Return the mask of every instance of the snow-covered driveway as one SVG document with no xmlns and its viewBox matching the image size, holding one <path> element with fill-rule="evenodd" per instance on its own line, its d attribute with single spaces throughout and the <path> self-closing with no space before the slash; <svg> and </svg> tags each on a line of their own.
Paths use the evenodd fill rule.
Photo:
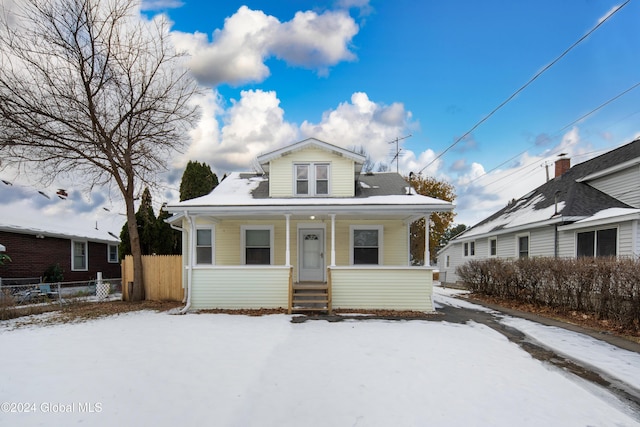
<svg viewBox="0 0 640 427">
<path fill-rule="evenodd" d="M 483 325 L 420 321 L 362 321 L 290 323 L 290 316 L 280 315 L 252 317 L 217 314 L 192 314 L 181 316 L 150 312 L 138 312 L 82 323 L 8 330 L 0 325 L 0 347 L 2 354 L 1 401 L 0 426 L 46 425 L 137 426 L 213 425 L 220 426 L 625 426 L 640 426 L 639 417 L 614 397 L 534 359 L 498 333 Z"/>
</svg>

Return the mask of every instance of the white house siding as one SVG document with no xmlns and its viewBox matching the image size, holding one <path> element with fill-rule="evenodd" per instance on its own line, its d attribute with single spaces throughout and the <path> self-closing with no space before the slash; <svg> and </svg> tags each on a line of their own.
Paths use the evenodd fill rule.
<svg viewBox="0 0 640 427">
<path fill-rule="evenodd" d="M 636 208 L 640 208 L 640 186 L 637 185 L 640 180 L 640 166 L 636 165 L 629 168 L 610 175 L 605 176 L 588 182 L 588 184 L 599 190 L 616 198 Z"/>
<path fill-rule="evenodd" d="M 565 230 L 559 231 L 559 257 L 576 257 L 576 234 L 579 232 L 585 232 L 616 227 L 618 228 L 618 255 L 623 257 L 636 255 L 637 251 L 634 247 L 634 232 L 633 221 L 628 221 L 624 222 L 606 225 L 602 225 L 595 227 L 588 227 L 577 229 Z"/>
<path fill-rule="evenodd" d="M 529 250 L 529 257 L 552 257 L 555 255 L 554 246 L 555 241 L 554 238 L 555 230 L 553 226 L 549 226 L 542 228 L 534 229 L 530 231 Z M 515 245 L 516 239 L 514 235 L 513 240 Z M 514 248 L 514 256 L 515 254 L 515 246 Z"/>
<path fill-rule="evenodd" d="M 237 309 L 284 308 L 288 307 L 288 289 L 289 267 L 255 267 L 239 266 L 237 267 L 218 267 L 193 269 L 192 298 L 191 309 Z"/>
<path fill-rule="evenodd" d="M 498 241 L 498 257 L 503 258 L 513 258 L 516 253 L 516 241 L 515 234 L 512 233 L 497 235 Z"/>
<path fill-rule="evenodd" d="M 334 309 L 344 308 L 411 310 L 427 312 L 433 312 L 432 295 L 432 269 L 416 267 L 394 268 L 356 268 L 352 267 L 342 268 L 330 268 L 332 281 L 332 304 Z M 402 280 L 397 279 L 402 276 Z"/>
<path fill-rule="evenodd" d="M 439 254 L 438 253 L 437 264 L 440 274 L 439 276 L 441 281 L 445 283 L 454 283 L 460 280 L 459 278 L 455 273 L 457 266 L 462 265 L 467 259 L 463 257 L 463 248 L 462 243 L 453 243 Z M 446 259 L 449 255 L 449 267 L 446 266 Z"/>
<path fill-rule="evenodd" d="M 355 189 L 354 182 L 354 161 L 324 150 L 313 147 L 309 147 L 270 161 L 269 169 L 270 197 L 291 197 L 295 194 L 293 189 L 294 181 L 293 163 L 314 162 L 330 163 L 330 197 L 353 197 Z"/>
</svg>

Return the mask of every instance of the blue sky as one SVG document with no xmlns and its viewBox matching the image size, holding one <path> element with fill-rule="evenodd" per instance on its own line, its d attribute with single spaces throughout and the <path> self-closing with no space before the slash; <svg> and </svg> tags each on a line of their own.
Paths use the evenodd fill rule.
<svg viewBox="0 0 640 427">
<path fill-rule="evenodd" d="M 474 224 L 545 181 L 544 164 L 553 162 L 559 152 L 567 152 L 574 164 L 630 141 L 640 135 L 640 86 L 578 123 L 572 122 L 640 81 L 640 34 L 637 30 L 640 4 L 633 0 L 472 133 L 435 162 L 434 158 L 623 2 L 603 0 L 476 1 L 468 0 L 437 2 L 354 0 L 320 1 L 231 1 L 150 0 L 143 2 L 142 15 L 148 18 L 163 16 L 171 21 L 175 46 L 190 53 L 189 66 L 207 94 L 198 100 L 203 116 L 184 154 L 176 158 L 166 179 L 165 190 L 154 197 L 156 204 L 178 200 L 176 191 L 186 160 L 207 161 L 219 175 L 236 170 L 251 170 L 251 160 L 260 153 L 312 136 L 343 147 L 363 146 L 377 162 L 390 163 L 394 138 L 413 135 L 401 141 L 400 173 L 406 174 L 424 169 L 423 173 L 451 182 L 457 191 L 457 223 Z M 84 209 L 93 204 L 98 211 L 110 197 L 85 196 Z"/>
</svg>

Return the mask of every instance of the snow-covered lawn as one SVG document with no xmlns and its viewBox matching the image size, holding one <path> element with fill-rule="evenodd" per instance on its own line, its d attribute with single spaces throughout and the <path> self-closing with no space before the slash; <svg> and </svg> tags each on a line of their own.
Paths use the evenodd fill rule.
<svg viewBox="0 0 640 427">
<path fill-rule="evenodd" d="M 76 324 L 28 327 L 12 330 L 0 326 L 1 367 L 0 402 L 14 402 L 13 409 L 28 403 L 29 413 L 0 412 L 0 426 L 44 425 L 153 426 L 504 426 L 640 426 L 638 415 L 605 392 L 541 363 L 491 329 L 475 323 L 456 325 L 445 322 L 364 320 L 333 323 L 318 320 L 294 325 L 286 315 L 253 317 L 212 314 L 171 315 L 164 313 L 138 312 Z"/>
</svg>

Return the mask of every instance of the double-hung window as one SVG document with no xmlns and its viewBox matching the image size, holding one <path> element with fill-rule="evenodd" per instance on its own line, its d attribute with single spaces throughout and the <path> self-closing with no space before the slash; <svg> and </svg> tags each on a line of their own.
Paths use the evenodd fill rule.
<svg viewBox="0 0 640 427">
<path fill-rule="evenodd" d="M 517 237 L 517 244 L 518 252 L 517 254 L 519 258 L 527 258 L 529 255 L 529 235 L 520 235 L 518 236 Z"/>
<path fill-rule="evenodd" d="M 356 265 L 381 265 L 383 249 L 382 245 L 383 237 L 383 230 L 382 226 L 351 226 L 350 234 L 351 242 L 351 264 Z"/>
<path fill-rule="evenodd" d="M 470 256 L 475 256 L 475 241 L 470 241 L 472 242 L 465 242 L 463 245 L 463 253 L 465 257 Z"/>
<path fill-rule="evenodd" d="M 85 241 L 71 241 L 72 249 L 72 271 L 88 271 L 88 243 Z"/>
<path fill-rule="evenodd" d="M 108 263 L 118 263 L 118 245 L 108 245 Z"/>
<path fill-rule="evenodd" d="M 273 237 L 273 226 L 243 226 L 241 231 L 242 233 L 242 258 L 243 264 L 250 265 L 269 265 L 273 264 L 273 248 L 274 244 Z"/>
<path fill-rule="evenodd" d="M 490 257 L 494 257 L 497 256 L 497 237 L 494 237 L 489 239 L 489 255 Z"/>
<path fill-rule="evenodd" d="M 295 195 L 302 196 L 324 196 L 329 195 L 329 175 L 330 175 L 328 163 L 307 163 L 303 164 L 294 164 L 295 182 Z"/>
<path fill-rule="evenodd" d="M 204 265 L 209 264 L 213 264 L 213 228 L 198 228 L 196 231 L 196 264 Z"/>
</svg>

